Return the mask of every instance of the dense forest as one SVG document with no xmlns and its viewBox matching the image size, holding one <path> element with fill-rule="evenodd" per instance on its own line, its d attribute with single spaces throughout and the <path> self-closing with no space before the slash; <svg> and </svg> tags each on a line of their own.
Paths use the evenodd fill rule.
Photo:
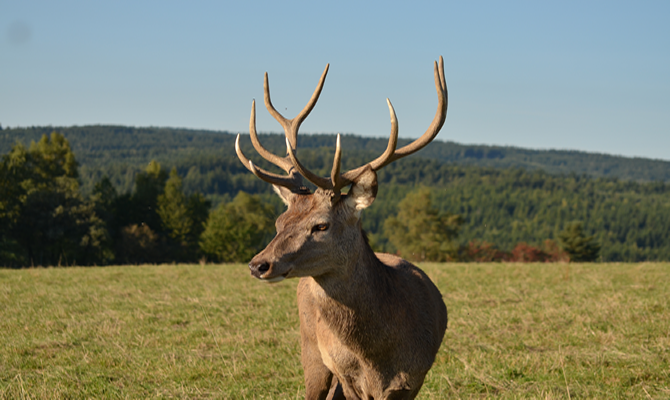
<svg viewBox="0 0 670 400">
<path fill-rule="evenodd" d="M 227 158 L 233 155 L 234 133 L 170 128 L 142 128 L 96 125 L 96 126 L 5 128 L 0 131 L 0 154 L 6 154 L 18 140 L 27 145 L 54 131 L 61 133 L 68 139 L 80 165 L 80 178 L 83 192 L 89 193 L 102 175 L 108 175 L 120 191 L 132 190 L 134 174 L 142 170 L 153 159 L 169 168 L 180 165 L 183 170 L 191 161 L 193 166 L 198 166 L 201 159 Z M 466 145 L 442 141 L 441 137 L 448 138 L 448 132 L 442 132 L 438 138 L 415 157 L 458 165 L 500 168 L 519 168 L 531 171 L 541 170 L 550 174 L 574 174 L 640 182 L 670 182 L 670 161 L 633 158 L 575 151 L 555 150 L 534 150 L 509 147 Z M 355 151 L 367 156 L 380 154 L 386 148 L 387 138 L 369 138 L 352 135 L 344 135 L 342 141 L 345 160 Z M 299 147 L 303 149 L 333 148 L 336 135 L 318 135 L 300 134 Z M 265 134 L 260 137 L 267 148 L 284 152 L 283 134 Z M 242 144 L 249 145 L 248 135 Z M 400 145 L 409 141 L 400 139 Z"/>
<path fill-rule="evenodd" d="M 87 239 L 60 245 L 72 248 L 88 242 L 87 252 L 79 253 L 77 264 L 96 264 L 153 261 L 194 261 L 201 257 L 229 261 L 216 251 L 217 243 L 232 240 L 221 233 L 233 226 L 248 226 L 248 231 L 260 229 L 250 242 L 265 242 L 271 238 L 271 222 L 283 206 L 271 193 L 270 185 L 257 179 L 242 166 L 234 152 L 234 135 L 228 133 L 160 128 L 134 128 L 114 126 L 92 126 L 86 127 L 5 129 L 0 131 L 0 154 L 4 154 L 0 168 L 0 221 L 5 225 L 0 231 L 0 259 L 25 243 L 35 242 L 23 220 L 30 221 L 39 230 L 41 214 L 29 211 L 27 204 L 41 204 L 42 214 L 60 201 L 46 193 L 60 193 L 61 218 L 70 218 Z M 399 211 L 399 203 L 412 193 L 425 192 L 426 207 L 434 210 L 433 217 L 452 229 L 444 241 L 453 241 L 443 252 L 447 259 L 465 259 L 482 247 L 503 254 L 495 259 L 514 259 L 520 245 L 552 253 L 566 231 L 577 228 L 596 243 L 600 261 L 670 260 L 670 162 L 565 151 L 535 151 L 507 147 L 467 146 L 436 141 L 417 154 L 385 167 L 379 174 L 380 188 L 376 202 L 363 215 L 364 226 L 375 249 L 403 253 L 389 227 Z M 301 135 L 299 143 L 300 159 L 314 171 L 328 176 L 334 147 L 334 135 Z M 343 169 L 354 168 L 369 161 L 385 150 L 386 140 L 343 136 Z M 265 146 L 279 154 L 285 151 L 282 135 L 260 135 Z M 255 156 L 247 134 L 241 145 L 254 162 L 268 169 L 274 168 Z M 264 216 L 253 220 L 232 220 L 231 216 L 249 213 Z M 47 256 L 40 264 L 55 264 L 65 252 Z M 60 173 L 48 164 L 58 153 L 62 164 Z M 239 254 L 242 258 L 250 254 L 248 249 L 227 249 L 225 254 Z M 14 260 L 18 264 L 36 262 L 32 254 Z M 146 254 L 155 254 L 153 259 L 141 259 Z M 48 136 L 54 129 L 63 135 Z M 140 241 L 151 248 L 139 246 Z"/>
</svg>

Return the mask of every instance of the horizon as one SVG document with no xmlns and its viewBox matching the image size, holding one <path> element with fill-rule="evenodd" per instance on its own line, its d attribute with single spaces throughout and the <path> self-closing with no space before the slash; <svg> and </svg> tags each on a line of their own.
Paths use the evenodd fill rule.
<svg viewBox="0 0 670 400">
<path fill-rule="evenodd" d="M 390 128 L 386 97 L 393 102 L 399 121 L 401 138 L 417 138 L 431 122 L 437 104 L 431 63 L 443 55 L 450 102 L 446 123 L 437 139 L 468 145 L 513 147 L 544 151 L 573 151 L 670 161 L 670 51 L 669 2 L 605 2 L 545 4 L 525 1 L 472 3 L 418 1 L 411 4 L 380 2 L 326 4 L 296 1 L 257 3 L 209 2 L 187 5 L 174 2 L 116 2 L 112 4 L 93 4 L 81 1 L 4 3 L 0 15 L 0 51 L 3 66 L 0 80 L 0 123 L 3 127 L 108 125 L 170 127 L 247 133 L 251 99 L 263 99 L 263 73 L 268 71 L 273 104 L 290 119 L 306 105 L 327 62 L 331 67 L 320 99 L 302 129 L 313 134 L 345 132 L 367 137 L 387 137 Z M 259 131 L 274 132 L 281 129 L 258 101 L 256 113 Z"/>
</svg>

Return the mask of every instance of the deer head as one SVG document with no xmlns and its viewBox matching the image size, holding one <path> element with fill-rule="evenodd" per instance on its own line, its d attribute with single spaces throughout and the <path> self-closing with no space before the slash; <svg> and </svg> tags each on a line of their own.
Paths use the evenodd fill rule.
<svg viewBox="0 0 670 400">
<path fill-rule="evenodd" d="M 347 259 L 357 256 L 349 252 L 363 239 L 360 226 L 360 212 L 371 205 L 377 194 L 377 171 L 392 162 L 416 152 L 432 141 L 439 132 L 445 121 L 448 100 L 442 56 L 439 63 L 434 62 L 434 77 L 438 100 L 437 111 L 430 126 L 421 137 L 400 149 L 396 149 L 398 138 L 398 122 L 392 103 L 387 99 L 391 121 L 391 134 L 385 152 L 372 162 L 346 172 L 340 170 L 341 151 L 340 134 L 337 135 L 335 154 L 330 177 L 321 177 L 311 172 L 298 160 L 297 153 L 298 128 L 314 107 L 321 93 L 329 67 L 327 65 L 311 98 L 302 111 L 295 118 L 288 120 L 273 107 L 270 97 L 268 77 L 266 72 L 264 83 L 264 99 L 267 110 L 284 127 L 287 156 L 280 157 L 266 150 L 259 141 L 255 124 L 255 101 L 251 102 L 250 135 L 253 146 L 262 157 L 286 172 L 285 176 L 272 173 L 255 166 L 243 153 L 239 145 L 240 135 L 238 134 L 235 145 L 236 152 L 243 165 L 259 178 L 272 184 L 275 190 L 289 208 L 276 221 L 277 235 L 267 247 L 253 259 L 249 265 L 253 276 L 262 280 L 274 282 L 290 277 L 315 276 L 332 273 L 345 273 L 346 271 L 334 271 L 332 265 L 345 266 Z M 314 194 L 303 184 L 303 177 L 318 187 Z M 349 187 L 348 193 L 342 195 L 342 189 Z"/>
</svg>

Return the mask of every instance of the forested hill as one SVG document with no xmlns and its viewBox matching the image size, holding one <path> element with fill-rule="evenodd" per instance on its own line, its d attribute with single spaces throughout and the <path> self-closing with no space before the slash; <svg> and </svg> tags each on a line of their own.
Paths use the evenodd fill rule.
<svg viewBox="0 0 670 400">
<path fill-rule="evenodd" d="M 8 128 L 0 131 L 0 154 L 7 153 L 18 140 L 27 145 L 32 141 L 38 141 L 42 135 L 57 131 L 63 134 L 69 141 L 83 169 L 82 179 L 86 179 L 87 171 L 109 168 L 113 165 L 142 166 L 154 159 L 166 165 L 180 164 L 180 160 L 201 156 L 208 158 L 224 152 L 233 153 L 234 133 L 173 128 L 138 128 L 119 126 L 93 125 L 95 126 Z M 566 150 L 535 150 L 512 147 L 466 145 L 442 141 L 438 138 L 420 153 L 421 158 L 465 165 L 504 168 L 540 169 L 551 174 L 583 174 L 593 177 L 604 177 L 641 182 L 659 181 L 670 182 L 670 161 L 626 157 Z M 342 140 L 346 157 L 348 148 L 372 154 L 383 152 L 388 141 L 384 138 L 369 138 L 347 134 Z M 319 135 L 301 134 L 299 141 L 300 148 L 334 147 L 334 135 Z M 263 143 L 270 149 L 283 151 L 284 143 L 283 135 L 272 134 L 263 136 Z M 448 134 L 442 133 L 442 137 L 448 140 Z M 249 143 L 248 137 L 242 140 Z"/>
<path fill-rule="evenodd" d="M 547 240 L 554 240 L 574 222 L 580 222 L 586 235 L 592 235 L 601 247 L 600 259 L 604 261 L 670 260 L 670 162 L 560 151 L 538 151 L 480 146 L 466 146 L 440 141 L 432 143 L 415 156 L 404 158 L 385 167 L 379 174 L 379 194 L 373 205 L 366 210 L 363 225 L 376 249 L 394 252 L 385 224 L 398 213 L 401 200 L 421 187 L 430 189 L 430 198 L 424 209 L 462 218 L 457 245 L 468 246 L 472 243 L 492 244 L 509 253 L 520 244 L 539 246 Z M 0 131 L 0 219 L 12 217 L 13 227 L 27 234 L 42 234 L 23 220 L 42 226 L 62 214 L 58 201 L 75 197 L 80 203 L 69 205 L 73 221 L 83 220 L 76 216 L 104 199 L 114 203 L 100 212 L 108 221 L 109 232 L 116 232 L 114 247 L 125 248 L 119 236 L 120 230 L 149 225 L 146 235 L 163 234 L 169 221 L 157 222 L 156 201 L 171 181 L 181 199 L 194 199 L 193 212 L 205 219 L 210 200 L 214 210 L 229 205 L 240 192 L 260 195 L 264 202 L 283 208 L 280 200 L 271 194 L 271 186 L 257 178 L 240 163 L 234 151 L 235 136 L 231 133 L 160 128 L 132 128 L 117 126 L 89 126 L 91 127 L 6 129 Z M 333 135 L 302 135 L 299 141 L 299 159 L 318 176 L 330 175 L 335 139 Z M 363 165 L 382 153 L 387 144 L 385 139 L 371 139 L 351 135 L 343 137 L 342 170 L 348 170 Z M 43 195 L 37 200 L 17 194 L 30 190 L 43 180 L 58 189 L 61 196 Z M 280 155 L 286 150 L 283 135 L 264 135 L 261 139 L 266 148 Z M 247 135 L 241 142 L 242 150 L 260 167 L 272 169 L 271 165 L 256 154 Z M 68 162 L 66 179 L 49 179 L 58 153 Z M 16 244 L 15 236 L 5 234 L 10 241 L 0 242 L 0 258 Z M 23 146 L 12 147 L 18 140 L 26 146 L 53 131 L 61 132 L 44 138 L 27 152 Z M 41 201 L 56 211 L 45 214 L 39 202 L 32 204 L 28 199 Z M 90 214 L 89 221 L 101 221 L 97 214 Z M 25 243 L 32 246 L 33 241 L 26 236 Z M 85 243 L 78 239 L 71 243 Z"/>
</svg>

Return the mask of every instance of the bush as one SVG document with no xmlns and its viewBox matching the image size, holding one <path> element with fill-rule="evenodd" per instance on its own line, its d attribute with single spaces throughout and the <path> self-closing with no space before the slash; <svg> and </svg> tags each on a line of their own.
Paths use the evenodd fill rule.
<svg viewBox="0 0 670 400">
<path fill-rule="evenodd" d="M 497 248 L 495 244 L 479 240 L 473 240 L 461 249 L 459 256 L 462 261 L 471 262 L 496 262 L 507 261 L 509 258 L 509 254 Z"/>
<path fill-rule="evenodd" d="M 265 247 L 272 237 L 274 232 L 274 221 L 275 217 L 273 207 L 262 202 L 258 195 L 250 195 L 244 192 L 240 192 L 230 203 L 223 203 L 213 211 L 210 214 L 200 239 L 200 248 L 207 257 L 218 262 L 247 262 L 257 253 Z"/>
<path fill-rule="evenodd" d="M 132 224 L 121 229 L 121 237 L 116 250 L 117 260 L 125 264 L 134 264 L 159 263 L 165 260 L 166 247 L 158 235 L 146 224 Z"/>
</svg>

